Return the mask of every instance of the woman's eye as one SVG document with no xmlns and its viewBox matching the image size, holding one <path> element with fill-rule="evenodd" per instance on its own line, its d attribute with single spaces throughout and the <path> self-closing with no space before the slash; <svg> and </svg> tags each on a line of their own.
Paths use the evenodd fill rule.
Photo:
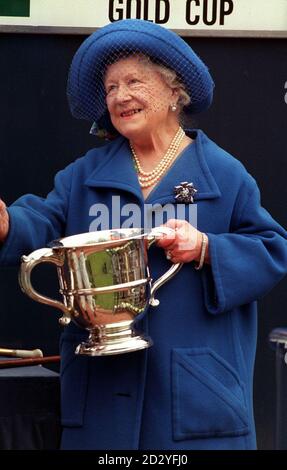
<svg viewBox="0 0 287 470">
<path fill-rule="evenodd" d="M 130 85 L 138 84 L 139 82 L 139 80 L 135 78 L 131 79 L 130 79 L 128 83 Z"/>
<path fill-rule="evenodd" d="M 116 90 L 116 85 L 111 85 L 107 87 L 106 92 L 108 94 Z"/>
</svg>

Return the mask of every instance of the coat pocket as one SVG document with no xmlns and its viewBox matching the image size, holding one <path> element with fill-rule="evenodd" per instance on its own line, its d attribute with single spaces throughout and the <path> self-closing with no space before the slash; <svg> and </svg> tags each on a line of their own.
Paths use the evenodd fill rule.
<svg viewBox="0 0 287 470">
<path fill-rule="evenodd" d="M 182 440 L 187 439 L 232 436 L 239 436 L 249 433 L 248 414 L 245 399 L 244 388 L 235 370 L 222 358 L 210 348 L 200 348 L 196 349 L 173 349 L 172 354 L 172 389 L 173 411 L 173 436 L 175 440 Z"/>
<path fill-rule="evenodd" d="M 69 333 L 65 333 L 62 335 L 60 348 L 61 350 L 61 368 L 60 372 L 61 380 L 61 421 L 63 426 L 74 427 L 79 427 L 83 425 L 85 405 L 86 405 L 86 400 L 88 381 L 88 372 L 89 358 L 85 356 L 79 356 L 75 354 L 76 347 L 85 337 L 82 335 Z"/>
</svg>

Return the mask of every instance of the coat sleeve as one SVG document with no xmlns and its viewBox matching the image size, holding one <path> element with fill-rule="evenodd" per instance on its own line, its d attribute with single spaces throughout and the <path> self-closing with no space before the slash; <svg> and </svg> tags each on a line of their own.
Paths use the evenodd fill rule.
<svg viewBox="0 0 287 470">
<path fill-rule="evenodd" d="M 210 264 L 205 266 L 203 270 L 203 280 L 205 304 L 208 311 L 213 314 L 218 314 L 259 299 L 266 294 L 283 278 L 287 271 L 287 233 L 260 204 L 260 193 L 254 180 L 249 184 L 249 191 L 245 191 L 242 196 L 243 202 L 239 204 L 235 211 L 230 233 L 215 234 L 208 233 L 209 242 Z"/>
<path fill-rule="evenodd" d="M 54 188 L 45 199 L 31 194 L 23 196 L 14 202 L 8 209 L 10 221 L 10 227 L 8 236 L 0 251 L 0 264 L 3 266 L 10 266 L 19 264 L 21 256 L 29 253 L 39 248 L 46 246 L 48 242 L 63 236 L 66 222 L 66 215 L 68 210 L 70 189 L 73 169 L 73 163 L 65 169 L 61 171 L 56 175 Z"/>
</svg>

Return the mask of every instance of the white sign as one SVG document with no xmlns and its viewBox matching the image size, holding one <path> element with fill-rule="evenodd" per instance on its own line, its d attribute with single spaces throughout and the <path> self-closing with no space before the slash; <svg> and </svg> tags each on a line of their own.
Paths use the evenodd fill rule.
<svg viewBox="0 0 287 470">
<path fill-rule="evenodd" d="M 216 31 L 220 33 L 227 31 L 248 32 L 252 31 L 281 32 L 287 36 L 287 0 L 22 0 L 30 3 L 29 16 L 9 16 L 10 5 L 13 5 L 13 0 L 9 0 L 8 7 L 0 7 L 0 13 L 7 16 L 0 16 L 0 30 L 4 31 L 6 26 L 22 26 L 63 28 L 64 33 L 66 28 L 81 28 L 83 33 L 87 29 L 95 29 L 101 27 L 107 23 L 127 18 L 139 18 L 158 23 L 165 27 L 176 30 L 182 30 L 188 34 L 198 31 Z M 15 0 L 15 4 L 20 4 L 19 0 Z M 2 0 L 4 5 L 8 0 Z"/>
</svg>

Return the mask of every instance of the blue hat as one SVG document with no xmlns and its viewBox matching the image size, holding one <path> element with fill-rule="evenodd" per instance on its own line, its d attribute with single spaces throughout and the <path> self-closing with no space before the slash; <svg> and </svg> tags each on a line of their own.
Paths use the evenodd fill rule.
<svg viewBox="0 0 287 470">
<path fill-rule="evenodd" d="M 208 108 L 212 102 L 214 83 L 206 66 L 185 41 L 175 33 L 149 21 L 134 19 L 127 19 L 112 23 L 98 30 L 85 40 L 75 54 L 69 72 L 67 93 L 71 112 L 74 117 L 95 121 L 98 126 L 102 123 L 109 128 L 110 122 L 105 99 L 105 92 L 103 80 L 106 66 L 120 57 L 139 52 L 147 55 L 154 61 L 174 70 L 184 86 L 192 101 L 183 110 L 188 113 L 198 113 Z"/>
</svg>

